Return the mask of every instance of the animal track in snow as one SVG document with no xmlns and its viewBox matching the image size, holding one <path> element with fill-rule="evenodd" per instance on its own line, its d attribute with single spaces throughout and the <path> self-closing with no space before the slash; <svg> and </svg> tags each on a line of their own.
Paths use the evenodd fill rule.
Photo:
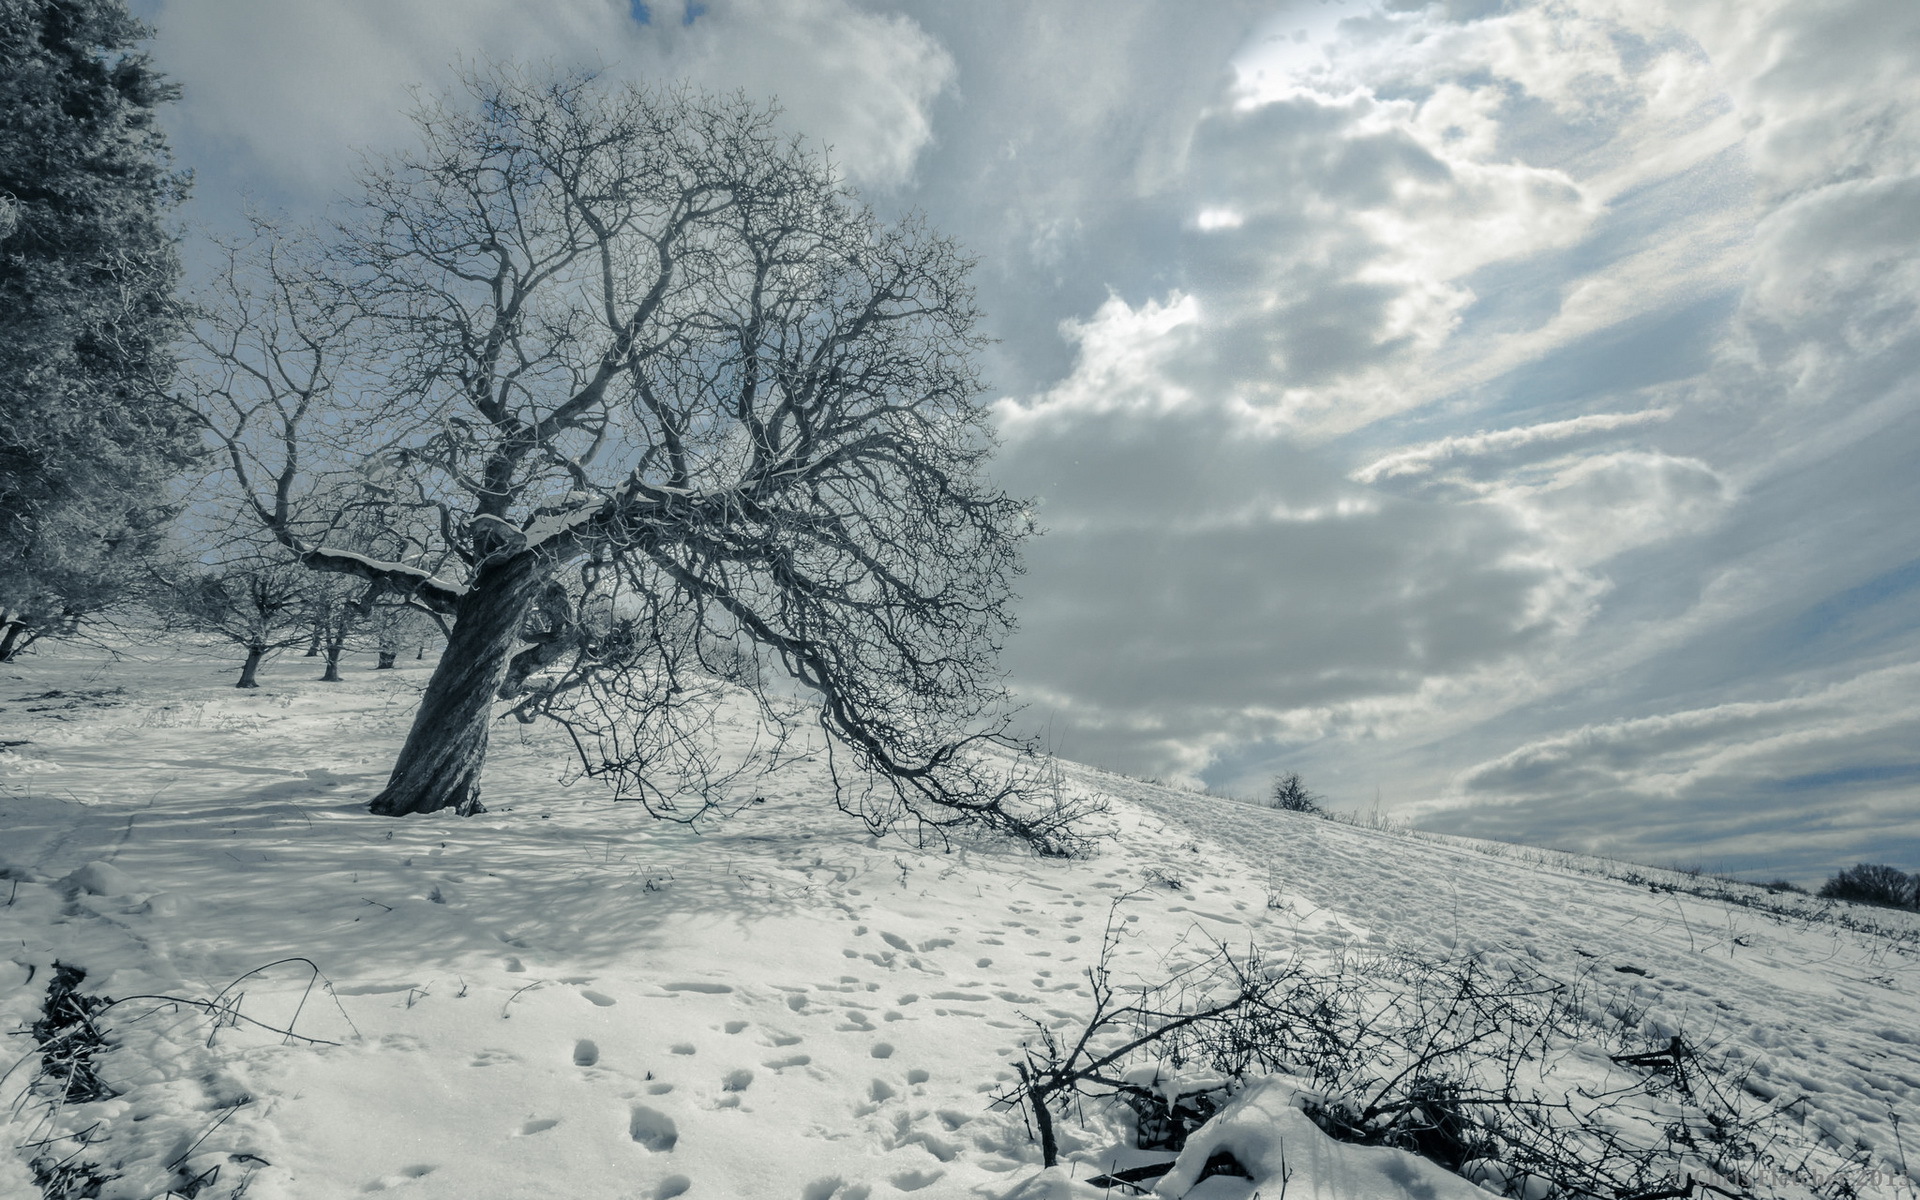
<svg viewBox="0 0 1920 1200">
<path fill-rule="evenodd" d="M 810 1064 L 812 1060 L 810 1055 L 802 1053 L 779 1059 L 766 1061 L 762 1064 L 769 1069 L 777 1071 L 792 1067 L 803 1066 Z"/>
<path fill-rule="evenodd" d="M 364 1194 L 378 1192 L 403 1185 L 425 1176 L 437 1169 L 435 1165 L 427 1164 L 416 1164 L 404 1168 L 393 1174 L 381 1177 L 363 1186 L 361 1190 Z"/>
<path fill-rule="evenodd" d="M 504 1049 L 492 1048 L 484 1048 L 477 1053 L 469 1065 L 476 1068 L 506 1065 L 519 1062 L 520 1057 Z"/>
<path fill-rule="evenodd" d="M 724 1091 L 733 1092 L 740 1092 L 746 1090 L 751 1084 L 753 1080 L 753 1073 L 745 1069 L 735 1069 L 727 1074 L 723 1080 L 722 1087 Z M 809 1061 L 808 1056 L 798 1056 Z"/>
<path fill-rule="evenodd" d="M 675 1174 L 667 1177 L 658 1184 L 653 1193 L 654 1200 L 670 1200 L 687 1192 L 692 1186 L 691 1178 L 683 1174 Z"/>
<path fill-rule="evenodd" d="M 559 1124 L 558 1119 L 534 1119 L 524 1123 L 517 1136 L 528 1136 L 550 1130 Z"/>
<path fill-rule="evenodd" d="M 871 1057 L 878 1059 L 887 1059 L 894 1053 L 894 1047 L 888 1042 L 876 1042 L 871 1048 L 870 1053 Z"/>
<path fill-rule="evenodd" d="M 940 1170 L 910 1170 L 891 1176 L 890 1181 L 896 1189 L 905 1192 L 923 1189 L 943 1178 L 945 1172 Z"/>
<path fill-rule="evenodd" d="M 678 1136 L 676 1123 L 668 1116 L 645 1105 L 633 1105 L 630 1111 L 629 1131 L 631 1139 L 653 1153 L 666 1153 L 672 1151 L 677 1143 Z"/>
<path fill-rule="evenodd" d="M 671 1054 L 689 1056 L 697 1053 L 696 1047 L 689 1043 L 681 1042 L 683 1043 L 677 1043 L 670 1047 Z"/>
<path fill-rule="evenodd" d="M 727 1021 L 724 1026 L 725 1032 L 729 1034 L 737 1034 L 743 1031 L 749 1025 L 749 1021 L 736 1019 Z"/>
<path fill-rule="evenodd" d="M 579 994 L 585 999 L 599 1007 L 610 1007 L 617 1003 L 616 999 L 603 993 L 588 989 L 582 989 Z"/>
<path fill-rule="evenodd" d="M 587 1067 L 595 1065 L 599 1058 L 599 1050 L 596 1043 L 589 1039 L 581 1039 L 575 1042 L 573 1053 L 573 1061 L 576 1066 Z"/>
</svg>

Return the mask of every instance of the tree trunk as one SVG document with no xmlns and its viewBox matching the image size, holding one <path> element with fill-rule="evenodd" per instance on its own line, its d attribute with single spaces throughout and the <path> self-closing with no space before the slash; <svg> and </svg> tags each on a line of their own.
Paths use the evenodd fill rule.
<svg viewBox="0 0 1920 1200">
<path fill-rule="evenodd" d="M 378 653 L 378 660 L 375 670 L 386 670 L 395 668 L 397 656 L 397 650 L 381 649 Z"/>
<path fill-rule="evenodd" d="M 456 608 L 451 637 L 429 681 L 411 729 L 385 789 L 370 802 L 370 811 L 383 816 L 428 813 L 451 807 L 465 815 L 481 811 L 479 778 L 485 757 L 495 694 L 516 646 L 527 610 L 550 576 L 550 567 L 535 554 L 523 553 L 483 566 Z"/>
<path fill-rule="evenodd" d="M 316 620 L 313 626 L 309 643 L 304 656 L 309 657 L 315 657 L 319 655 L 322 647 L 324 630 L 324 623 L 320 620 Z"/>
<path fill-rule="evenodd" d="M 247 656 L 239 679 L 235 686 L 242 689 L 258 688 L 256 673 L 266 651 L 265 646 L 249 646 Z"/>
<path fill-rule="evenodd" d="M 14 656 L 22 646 L 20 642 L 21 635 L 26 628 L 25 622 L 21 620 L 11 620 L 6 623 L 4 635 L 0 635 L 0 662 L 12 661 Z"/>
<path fill-rule="evenodd" d="M 339 660 L 343 647 L 339 644 L 330 644 L 325 647 L 325 667 L 321 681 L 326 682 L 341 682 L 341 677 L 339 671 Z"/>
</svg>

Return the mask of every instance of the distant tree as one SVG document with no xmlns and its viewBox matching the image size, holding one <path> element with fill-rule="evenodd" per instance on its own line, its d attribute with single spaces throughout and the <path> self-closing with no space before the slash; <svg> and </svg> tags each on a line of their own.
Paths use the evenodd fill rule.
<svg viewBox="0 0 1920 1200">
<path fill-rule="evenodd" d="M 401 653 L 409 646 L 415 648 L 417 658 L 424 658 L 425 646 L 441 637 L 440 630 L 429 614 L 405 602 L 404 598 L 390 596 L 374 605 L 368 619 L 368 630 L 377 650 L 376 670 L 394 669 Z"/>
<path fill-rule="evenodd" d="M 243 648 L 246 655 L 236 687 L 244 689 L 258 688 L 257 669 L 272 653 L 305 642 L 310 627 L 315 577 L 276 546 L 229 548 L 220 564 L 155 569 L 146 592 L 147 605 L 161 618 L 163 630 L 208 635 Z"/>
<path fill-rule="evenodd" d="M 1270 806 L 1276 809 L 1313 814 L 1324 813 L 1320 803 L 1322 798 L 1307 788 L 1298 772 L 1290 772 L 1274 778 L 1270 791 Z"/>
<path fill-rule="evenodd" d="M 117 0 L 0 0 L 0 326 L 0 660 L 13 656 L 38 637 L 70 634 L 86 616 L 129 598 L 142 559 L 172 513 L 161 492 L 194 453 L 198 436 L 165 394 L 175 369 L 171 347 L 182 329 L 172 297 L 179 270 L 168 216 L 184 194 L 185 177 L 175 171 L 154 113 L 176 93 L 135 49 L 148 32 Z"/>
<path fill-rule="evenodd" d="M 758 684 L 762 662 L 812 691 L 841 776 L 850 758 L 863 782 L 839 789 L 840 803 L 876 828 L 984 823 L 1057 853 L 1076 845 L 1068 813 L 1035 798 L 1026 774 L 981 750 L 1010 746 L 996 662 L 1029 511 L 983 479 L 991 441 L 972 361 L 981 344 L 964 255 L 914 220 L 886 225 L 846 190 L 826 161 L 774 133 L 772 112 L 741 99 L 613 86 L 590 77 L 526 75 L 498 67 L 468 76 L 466 98 L 421 109 L 422 150 L 371 167 L 356 205 L 326 241 L 292 242 L 269 229 L 235 254 L 198 327 L 197 410 L 256 517 L 309 568 L 351 575 L 450 619 L 451 635 L 375 813 L 475 812 L 494 704 L 565 723 L 585 770 L 658 813 L 684 817 L 711 794 L 689 758 L 723 677 L 758 691 L 762 716 L 781 733 L 798 713 Z M 337 542 L 344 508 L 402 517 L 379 555 Z"/>
<path fill-rule="evenodd" d="M 311 638 L 320 654 L 324 655 L 323 682 L 340 682 L 339 665 L 341 655 L 365 623 L 371 605 L 364 599 L 367 588 L 348 577 L 333 575 L 310 576 L 308 592 L 312 624 Z"/>
<path fill-rule="evenodd" d="M 1818 896 L 1889 907 L 1908 908 L 1920 907 L 1920 878 L 1889 865 L 1861 863 L 1834 874 L 1819 890 Z"/>
</svg>

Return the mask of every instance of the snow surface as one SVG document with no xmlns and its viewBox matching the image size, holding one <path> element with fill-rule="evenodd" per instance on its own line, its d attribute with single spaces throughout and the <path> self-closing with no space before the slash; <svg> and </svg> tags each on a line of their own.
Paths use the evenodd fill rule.
<svg viewBox="0 0 1920 1200">
<path fill-rule="evenodd" d="M 1062 1165 L 1043 1172 L 1021 1113 L 991 1106 L 1038 1020 L 1067 1029 L 1086 1016 L 1087 979 L 1116 896 L 1117 971 L 1147 981 L 1198 934 L 1313 960 L 1393 945 L 1522 956 L 1547 973 L 1588 973 L 1645 1013 L 1649 1029 L 1684 1028 L 1753 1063 L 1752 1087 L 1807 1098 L 1797 1111 L 1883 1172 L 1877 1196 L 1912 1196 L 1903 1153 L 1920 1154 L 1920 969 L 1913 944 L 1485 853 L 1469 844 L 1336 824 L 1064 765 L 1068 784 L 1110 797 L 1112 839 L 1088 861 L 1048 861 L 993 841 L 930 849 L 870 837 L 829 803 L 823 762 L 802 763 L 758 782 L 761 803 L 692 830 L 556 781 L 565 753 L 550 733 L 499 725 L 486 779 L 487 814 L 389 820 L 362 811 L 393 760 L 430 662 L 379 673 L 349 662 L 346 683 L 318 683 L 319 661 L 284 656 L 265 667 L 258 692 L 232 689 L 237 664 L 202 652 L 132 648 L 118 658 L 54 646 L 0 672 L 0 1028 L 17 1032 L 36 1020 L 55 961 L 87 970 L 83 991 L 125 999 L 101 1019 L 110 1037 L 95 1062 L 116 1096 L 51 1113 L 23 1089 L 37 1062 L 28 1037 L 11 1039 L 0 1088 L 8 1147 L 89 1129 L 86 1156 L 117 1171 L 102 1197 L 145 1197 L 218 1167 L 201 1196 L 294 1197 L 761 1197 L 858 1200 L 907 1194 L 1031 1199 L 1104 1195 L 1084 1179 L 1155 1157 L 1124 1147 L 1125 1122 L 1092 1106 L 1061 1116 Z M 1462 1200 L 1473 1185 L 1409 1154 L 1330 1142 L 1303 1116 L 1295 1083 L 1276 1076 L 1247 1089 L 1194 1138 L 1159 1195 Z M 0 1198 L 34 1198 L 28 1154 L 0 1154 Z M 1196 1178 L 1206 1153 L 1229 1145 L 1255 1178 Z M 748 735 L 746 709 L 722 716 L 722 736 Z"/>
</svg>

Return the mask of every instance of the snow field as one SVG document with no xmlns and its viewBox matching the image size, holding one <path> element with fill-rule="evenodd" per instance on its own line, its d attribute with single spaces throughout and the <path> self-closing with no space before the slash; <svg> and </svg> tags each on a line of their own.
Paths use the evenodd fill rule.
<svg viewBox="0 0 1920 1200">
<path fill-rule="evenodd" d="M 989 1106 L 1039 1020 L 1067 1031 L 1086 1018 L 1090 966 L 1117 896 L 1115 973 L 1152 982 L 1205 939 L 1324 962 L 1399 946 L 1525 959 L 1547 973 L 1590 980 L 1592 1003 L 1642 1012 L 1648 1039 L 1669 1028 L 1751 1063 L 1750 1085 L 1806 1100 L 1797 1111 L 1888 1173 L 1900 1169 L 1893 1113 L 1920 1129 L 1920 963 L 1898 943 L 1419 840 L 1170 791 L 1088 769 L 1065 768 L 1070 784 L 1112 797 L 1111 838 L 1092 860 L 1056 863 L 989 841 L 929 849 L 873 838 L 832 808 L 818 763 L 759 780 L 740 816 L 691 830 L 555 781 L 565 752 L 544 732 L 497 725 L 483 816 L 388 820 L 361 811 L 395 754 L 427 663 L 378 674 L 350 661 L 345 684 L 320 685 L 316 660 L 270 662 L 257 693 L 231 689 L 234 664 L 181 651 L 140 651 L 116 663 L 58 650 L 1 669 L 0 778 L 0 860 L 13 901 L 0 911 L 0 1024 L 13 1031 L 35 1020 L 54 960 L 87 969 L 86 992 L 205 999 L 217 1009 L 139 1000 L 116 1006 L 100 1070 L 119 1095 L 50 1114 L 19 1093 L 31 1060 L 6 1079 L 10 1144 L 90 1130 L 84 1155 L 117 1173 L 100 1195 L 143 1197 L 218 1167 L 203 1197 L 688 1197 L 1100 1196 L 1080 1180 L 1142 1158 L 1122 1145 L 1126 1123 L 1094 1106 L 1060 1115 L 1064 1163 L 1043 1173 L 1021 1114 Z M 1331 1143 L 1299 1115 L 1297 1089 L 1283 1079 L 1246 1091 L 1196 1145 L 1231 1139 L 1247 1159 L 1286 1161 L 1287 1196 L 1464 1195 L 1465 1181 L 1402 1153 Z M 1195 1179 L 1191 1154 L 1162 1184 L 1163 1194 L 1243 1198 L 1277 1180 Z M 0 1196 L 38 1196 L 18 1154 L 0 1161 Z M 1623 1071 L 1590 1051 L 1573 1059 L 1600 1085 Z M 748 736 L 745 712 L 723 715 L 722 737 Z"/>
</svg>

